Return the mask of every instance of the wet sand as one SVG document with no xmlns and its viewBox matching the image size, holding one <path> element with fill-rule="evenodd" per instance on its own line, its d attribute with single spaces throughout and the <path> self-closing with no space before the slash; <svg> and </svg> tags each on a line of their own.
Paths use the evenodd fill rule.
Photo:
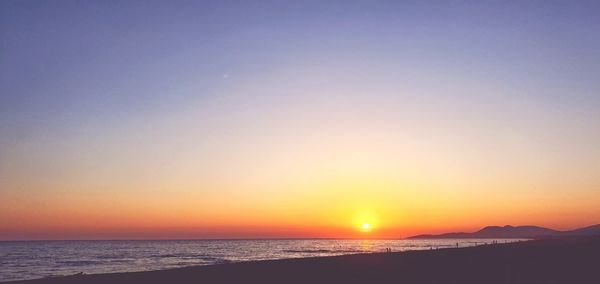
<svg viewBox="0 0 600 284">
<path fill-rule="evenodd" d="M 567 283 L 600 283 L 600 239 L 586 239 L 539 240 L 516 243 L 489 245 L 467 248 L 455 248 L 421 251 L 364 254 L 329 257 L 277 260 L 190 267 L 157 271 L 70 276 L 13 282 L 8 283 L 31 283 L 40 284 L 63 283 L 239 283 L 437 283 L 475 283 L 480 284 L 503 283 Z"/>
</svg>

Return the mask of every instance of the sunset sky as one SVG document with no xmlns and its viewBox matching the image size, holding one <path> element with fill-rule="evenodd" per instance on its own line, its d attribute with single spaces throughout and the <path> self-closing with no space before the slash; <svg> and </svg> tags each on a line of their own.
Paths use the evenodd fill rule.
<svg viewBox="0 0 600 284">
<path fill-rule="evenodd" d="M 0 0 L 0 239 L 125 239 L 301 237 L 406 237 L 414 234 L 476 230 L 485 225 L 540 225 L 564 230 L 600 222 L 600 1 L 237 1 L 30 1 Z"/>
</svg>

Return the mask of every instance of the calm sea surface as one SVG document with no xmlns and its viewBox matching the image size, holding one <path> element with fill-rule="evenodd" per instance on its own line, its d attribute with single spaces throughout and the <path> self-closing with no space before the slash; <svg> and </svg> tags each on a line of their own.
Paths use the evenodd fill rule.
<svg viewBox="0 0 600 284">
<path fill-rule="evenodd" d="M 152 241 L 38 241 L 16 242 L 0 242 L 0 281 L 29 279 L 72 274 L 82 272 L 87 274 L 98 273 L 154 270 L 178 267 L 258 260 L 338 255 L 373 252 L 383 252 L 387 247 L 395 251 L 419 250 L 435 248 L 456 247 L 457 243 L 461 247 L 472 246 L 485 243 L 491 243 L 491 239 L 479 240 L 474 239 L 436 240 L 359 240 L 307 239 L 305 240 L 174 240 Z M 512 240 L 497 239 L 500 243 L 517 241 Z"/>
</svg>

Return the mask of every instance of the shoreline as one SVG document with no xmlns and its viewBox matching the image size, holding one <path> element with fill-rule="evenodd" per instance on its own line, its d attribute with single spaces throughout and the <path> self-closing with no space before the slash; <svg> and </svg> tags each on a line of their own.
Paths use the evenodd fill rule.
<svg viewBox="0 0 600 284">
<path fill-rule="evenodd" d="M 578 238 L 576 239 L 553 239 L 491 244 L 461 248 L 443 248 L 428 250 L 355 254 L 348 255 L 267 260 L 184 267 L 162 270 L 97 274 L 86 274 L 4 282 L 0 283 L 25 283 L 42 284 L 65 283 L 196 283 L 200 282 L 215 283 L 394 283 L 402 282 L 411 283 L 599 283 L 595 276 L 597 260 L 600 255 L 600 238 Z"/>
</svg>

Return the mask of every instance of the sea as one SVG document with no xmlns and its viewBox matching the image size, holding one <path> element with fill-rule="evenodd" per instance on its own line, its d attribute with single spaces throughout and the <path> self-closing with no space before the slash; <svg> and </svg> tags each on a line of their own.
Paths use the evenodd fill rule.
<svg viewBox="0 0 600 284">
<path fill-rule="evenodd" d="M 89 274 L 156 270 L 190 266 L 219 264 L 226 263 L 277 259 L 334 256 L 339 255 L 365 253 L 384 252 L 389 248 L 394 252 L 416 250 L 425 250 L 458 247 L 467 247 L 492 243 L 493 240 L 502 243 L 520 241 L 515 239 L 455 239 L 433 240 L 370 240 L 326 239 L 267 239 L 263 240 L 141 240 L 87 241 L 0 241 L 0 282 L 70 275 L 81 273 Z"/>
</svg>

